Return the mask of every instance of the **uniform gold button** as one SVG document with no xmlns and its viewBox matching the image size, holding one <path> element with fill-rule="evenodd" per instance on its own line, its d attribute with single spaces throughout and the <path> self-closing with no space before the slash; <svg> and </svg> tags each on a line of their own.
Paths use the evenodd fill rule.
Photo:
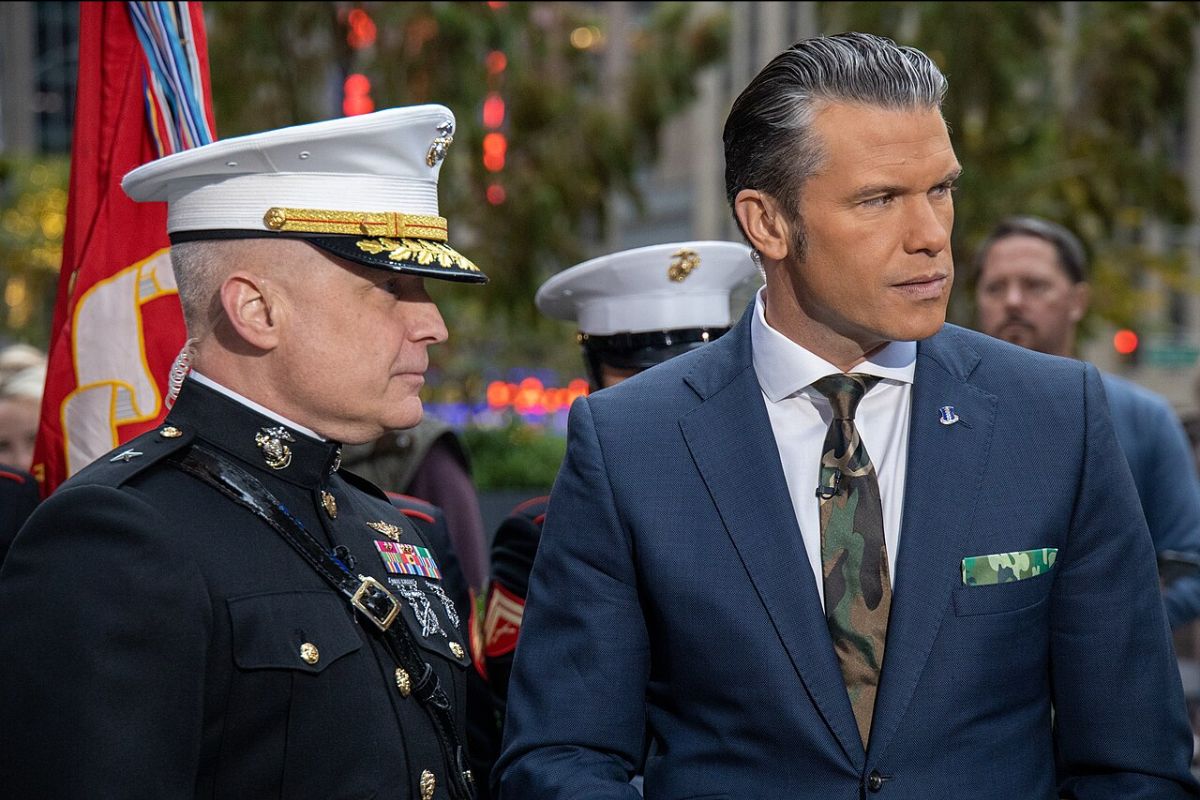
<svg viewBox="0 0 1200 800">
<path fill-rule="evenodd" d="M 462 658 L 464 654 L 464 650 L 460 644 L 456 642 L 449 642 L 449 648 L 456 658 Z"/>
<path fill-rule="evenodd" d="M 432 772 L 428 770 L 424 770 L 421 775 L 420 782 L 421 800 L 432 800 L 436 786 L 436 779 Z"/>
<path fill-rule="evenodd" d="M 302 660 L 311 665 L 317 664 L 320 656 L 318 648 L 314 644 L 305 642 L 300 646 L 300 656 Z"/>
<path fill-rule="evenodd" d="M 162 437 L 171 439 L 181 437 L 183 434 L 181 430 L 173 426 L 165 426 L 158 431 Z"/>
<path fill-rule="evenodd" d="M 324 509 L 328 516 L 332 519 L 336 519 L 337 515 L 337 505 L 335 497 L 330 493 L 326 491 L 321 491 L 321 502 Z"/>
<path fill-rule="evenodd" d="M 409 675 L 403 668 L 397 668 L 395 672 L 395 680 L 398 688 L 402 696 L 406 698 L 411 694 L 411 680 Z"/>
</svg>

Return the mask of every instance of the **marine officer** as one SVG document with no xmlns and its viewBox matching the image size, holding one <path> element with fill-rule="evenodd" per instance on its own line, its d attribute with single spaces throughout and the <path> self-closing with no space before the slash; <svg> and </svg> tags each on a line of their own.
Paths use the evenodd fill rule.
<svg viewBox="0 0 1200 800">
<path fill-rule="evenodd" d="M 468 798 L 474 795 L 463 752 L 463 676 L 469 664 L 457 609 L 430 544 L 375 486 L 339 469 L 340 446 L 417 424 L 428 347 L 446 339 L 446 328 L 423 283 L 429 278 L 482 284 L 485 275 L 447 243 L 447 222 L 437 211 L 437 177 L 455 130 L 452 112 L 440 105 L 423 105 L 281 129 L 218 142 L 151 162 L 126 176 L 122 187 L 136 201 L 167 201 L 173 263 L 189 335 L 190 370 L 163 425 L 102 457 L 61 486 L 32 516 L 0 571 L 0 719 L 0 772 L 11 797 L 98 797 Z"/>
</svg>

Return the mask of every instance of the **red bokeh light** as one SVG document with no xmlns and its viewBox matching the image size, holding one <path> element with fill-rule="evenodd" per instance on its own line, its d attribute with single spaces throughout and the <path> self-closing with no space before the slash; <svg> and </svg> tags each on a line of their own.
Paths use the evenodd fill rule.
<svg viewBox="0 0 1200 800">
<path fill-rule="evenodd" d="M 344 97 L 342 108 L 344 116 L 352 116 L 373 112 L 375 107 L 370 94 L 371 84 L 369 79 L 361 73 L 354 73 L 346 77 L 343 86 Z"/>
<path fill-rule="evenodd" d="M 362 49 L 372 45 L 376 42 L 377 29 L 375 24 L 367 12 L 360 8 L 355 8 L 349 12 L 347 20 L 349 28 L 347 35 L 347 42 L 352 49 Z"/>
<path fill-rule="evenodd" d="M 1137 334 L 1133 331 L 1128 329 L 1123 329 L 1116 332 L 1113 338 L 1113 346 L 1117 353 L 1123 355 L 1131 355 L 1138 349 L 1139 341 Z"/>
<path fill-rule="evenodd" d="M 504 71 L 507 65 L 507 58 L 504 52 L 495 49 L 488 54 L 485 61 L 485 65 L 487 72 L 491 75 L 496 75 Z"/>
<path fill-rule="evenodd" d="M 486 128 L 494 129 L 498 128 L 503 124 L 505 113 L 505 103 L 501 95 L 496 92 L 491 92 L 486 98 L 483 104 L 482 114 L 483 122 Z"/>
<path fill-rule="evenodd" d="M 490 184 L 486 190 L 486 198 L 490 205 L 500 205 L 504 203 L 506 199 L 506 192 L 502 185 L 496 184 Z"/>
<path fill-rule="evenodd" d="M 483 142 L 483 162 L 486 169 L 492 172 L 498 172 L 504 168 L 507 148 L 507 141 L 503 134 L 493 131 L 485 136 Z"/>
</svg>

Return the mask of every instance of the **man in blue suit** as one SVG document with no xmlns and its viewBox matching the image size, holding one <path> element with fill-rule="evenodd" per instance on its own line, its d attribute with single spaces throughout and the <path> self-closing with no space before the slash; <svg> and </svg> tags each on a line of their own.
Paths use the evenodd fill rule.
<svg viewBox="0 0 1200 800">
<path fill-rule="evenodd" d="M 980 329 L 985 333 L 1037 351 L 1067 357 L 1075 356 L 1076 327 L 1086 314 L 1090 297 L 1085 250 L 1076 236 L 1062 225 L 1037 217 L 1017 216 L 999 222 L 977 253 L 976 297 Z M 1200 558 L 1200 487 L 1191 448 L 1180 421 L 1166 399 L 1120 377 L 1103 372 L 1102 379 L 1118 441 L 1128 461 L 1156 551 L 1161 554 L 1180 553 Z M 1168 620 L 1173 629 L 1200 617 L 1200 575 L 1192 571 L 1167 585 L 1163 594 Z"/>
<path fill-rule="evenodd" d="M 801 41 L 767 65 L 735 102 L 724 129 L 727 192 L 739 226 L 763 264 L 767 285 L 739 323 L 723 338 L 574 404 L 567 456 L 554 488 L 534 569 L 512 678 L 500 782 L 504 800 L 634 798 L 628 776 L 642 768 L 647 798 L 944 798 L 1167 798 L 1200 796 L 1187 770 L 1192 744 L 1157 583 L 1153 550 L 1095 369 L 1081 362 L 1044 356 L 943 323 L 951 282 L 952 187 L 960 169 L 939 110 L 946 81 L 926 55 L 876 36 L 848 34 Z"/>
</svg>

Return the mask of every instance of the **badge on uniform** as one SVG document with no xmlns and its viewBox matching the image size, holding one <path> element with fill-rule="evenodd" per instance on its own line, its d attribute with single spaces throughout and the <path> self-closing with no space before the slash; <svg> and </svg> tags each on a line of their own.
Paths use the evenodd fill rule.
<svg viewBox="0 0 1200 800">
<path fill-rule="evenodd" d="M 394 574 L 420 575 L 428 578 L 441 579 L 442 575 L 431 552 L 427 548 L 410 544 L 379 540 L 374 540 L 376 548 L 388 572 Z"/>
</svg>

